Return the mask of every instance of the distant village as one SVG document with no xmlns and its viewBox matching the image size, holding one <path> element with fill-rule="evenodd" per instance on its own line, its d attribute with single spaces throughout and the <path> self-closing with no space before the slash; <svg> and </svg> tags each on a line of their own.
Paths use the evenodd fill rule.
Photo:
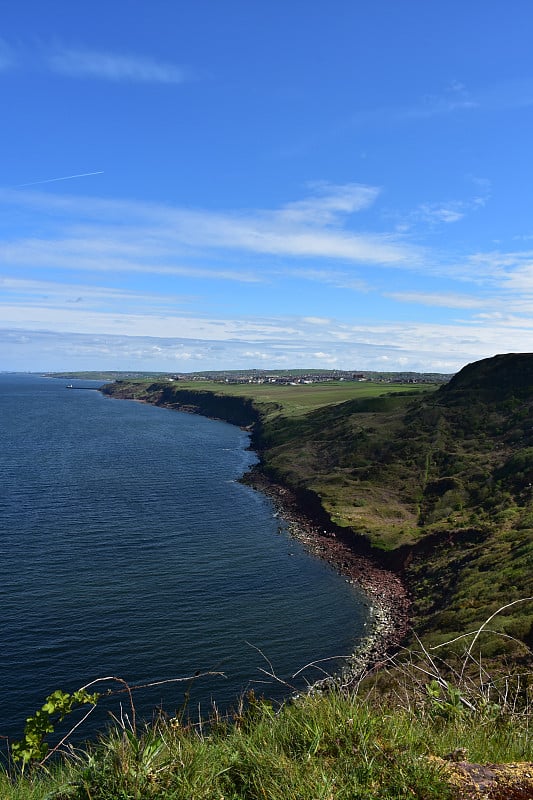
<svg viewBox="0 0 533 800">
<path fill-rule="evenodd" d="M 337 381 L 427 384 L 446 383 L 452 376 L 438 373 L 393 372 L 395 373 L 358 372 L 335 370 L 308 372 L 302 370 L 274 372 L 270 371 L 251 370 L 239 372 L 233 371 L 190 373 L 182 373 L 174 375 L 170 380 L 199 381 L 210 381 L 228 384 L 265 384 L 288 385 L 305 385 Z"/>
<path fill-rule="evenodd" d="M 328 370 L 307 370 L 303 369 L 287 370 L 252 370 L 207 371 L 184 373 L 139 372 L 120 371 L 43 373 L 45 376 L 52 377 L 112 380 L 162 379 L 172 381 L 205 381 L 229 384 L 305 385 L 332 382 L 367 382 L 413 384 L 436 384 L 447 383 L 453 375 L 439 373 L 395 372 Z"/>
</svg>

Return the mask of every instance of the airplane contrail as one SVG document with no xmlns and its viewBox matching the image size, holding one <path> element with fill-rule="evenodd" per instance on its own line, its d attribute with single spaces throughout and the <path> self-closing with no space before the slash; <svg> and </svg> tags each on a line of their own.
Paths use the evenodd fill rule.
<svg viewBox="0 0 533 800">
<path fill-rule="evenodd" d="M 19 188 L 36 185 L 72 179 L 101 174 L 105 173 L 102 171 L 94 171 L 96 172 L 91 172 L 61 177 L 33 182 L 16 185 L 14 188 Z"/>
</svg>

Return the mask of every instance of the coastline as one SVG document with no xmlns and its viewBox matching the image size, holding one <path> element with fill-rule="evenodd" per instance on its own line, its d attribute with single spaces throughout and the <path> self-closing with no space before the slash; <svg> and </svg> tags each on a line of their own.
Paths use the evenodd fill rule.
<svg viewBox="0 0 533 800">
<path fill-rule="evenodd" d="M 262 469 L 261 449 L 254 447 L 254 427 L 261 422 L 258 414 L 255 423 L 240 424 L 234 419 L 225 419 L 224 409 L 203 408 L 201 404 L 176 401 L 176 396 L 167 398 L 158 393 L 152 397 L 132 397 L 127 390 L 112 391 L 113 384 L 108 384 L 100 389 L 108 396 L 118 399 L 133 399 L 143 403 L 203 416 L 237 425 L 252 435 L 249 448 L 257 454 L 260 461 L 241 477 L 240 481 L 269 497 L 286 525 L 289 535 L 300 541 L 312 555 L 325 561 L 347 580 L 359 586 L 367 597 L 371 616 L 371 630 L 361 641 L 338 675 L 315 683 L 312 688 L 331 685 L 354 686 L 366 675 L 385 666 L 391 655 L 397 651 L 408 633 L 410 602 L 406 589 L 397 573 L 377 564 L 377 557 L 359 552 L 353 536 L 334 525 L 322 509 L 320 514 L 305 509 L 296 492 L 282 483 L 271 480 Z"/>
<path fill-rule="evenodd" d="M 242 477 L 241 481 L 270 498 L 287 527 L 289 535 L 302 543 L 306 550 L 314 556 L 327 562 L 348 581 L 359 586 L 367 597 L 371 616 L 371 630 L 360 642 L 339 674 L 313 684 L 312 689 L 339 685 L 346 688 L 356 685 L 362 678 L 386 665 L 390 656 L 398 650 L 408 631 L 410 602 L 407 591 L 398 575 L 378 565 L 375 560 L 357 553 L 348 536 L 333 525 L 318 520 L 304 510 L 295 493 L 289 488 L 268 478 L 263 472 L 259 463 Z"/>
</svg>

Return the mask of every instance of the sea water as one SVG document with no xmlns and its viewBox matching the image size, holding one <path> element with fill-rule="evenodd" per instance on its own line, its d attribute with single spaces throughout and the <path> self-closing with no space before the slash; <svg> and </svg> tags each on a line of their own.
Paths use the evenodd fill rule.
<svg viewBox="0 0 533 800">
<path fill-rule="evenodd" d="M 246 689 L 278 699 L 333 670 L 340 663 L 333 658 L 351 653 L 362 635 L 368 616 L 363 595 L 325 563 L 311 556 L 288 535 L 270 500 L 238 480 L 256 460 L 247 433 L 227 423 L 129 401 L 111 399 L 94 390 L 99 383 L 77 380 L 69 391 L 67 381 L 34 375 L 1 374 L 0 385 L 0 736 L 19 738 L 26 717 L 41 706 L 47 694 L 59 688 L 70 692 L 100 677 L 114 676 L 134 685 L 183 679 L 204 673 L 218 673 L 134 691 L 136 716 L 149 719 L 156 707 L 173 716 L 188 701 L 191 710 L 228 709 Z M 127 695 L 112 695 L 84 731 L 92 734 L 109 719 L 109 713 L 132 717 Z M 119 689 L 121 685 L 112 681 L 96 685 L 95 690 Z M 308 663 L 321 661 L 295 678 L 291 676 Z"/>
</svg>

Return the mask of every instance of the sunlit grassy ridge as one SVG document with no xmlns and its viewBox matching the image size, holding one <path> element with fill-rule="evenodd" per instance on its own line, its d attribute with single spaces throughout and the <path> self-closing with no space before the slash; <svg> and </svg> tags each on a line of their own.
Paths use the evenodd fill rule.
<svg viewBox="0 0 533 800">
<path fill-rule="evenodd" d="M 277 384 L 228 384 L 206 380 L 181 380 L 176 382 L 163 379 L 144 378 L 136 380 L 128 379 L 120 381 L 109 388 L 109 393 L 115 396 L 125 395 L 153 402 L 161 392 L 165 392 L 165 402 L 171 402 L 173 396 L 177 403 L 190 392 L 189 398 L 197 397 L 199 403 L 205 393 L 218 397 L 239 398 L 251 402 L 258 411 L 265 422 L 279 416 L 290 418 L 303 415 L 320 408 L 345 402 L 354 399 L 365 399 L 399 393 L 413 395 L 430 392 L 436 389 L 436 385 L 426 384 L 335 381 L 305 385 Z"/>
<path fill-rule="evenodd" d="M 354 399 L 374 398 L 378 396 L 402 391 L 411 394 L 430 391 L 436 386 L 397 383 L 391 384 L 368 382 L 345 382 L 335 381 L 308 385 L 236 384 L 223 385 L 219 383 L 194 381 L 188 384 L 180 381 L 179 388 L 202 389 L 225 395 L 252 399 L 257 407 L 266 409 L 265 419 L 278 415 L 290 418 L 303 415 L 322 407 L 338 404 Z"/>
</svg>

